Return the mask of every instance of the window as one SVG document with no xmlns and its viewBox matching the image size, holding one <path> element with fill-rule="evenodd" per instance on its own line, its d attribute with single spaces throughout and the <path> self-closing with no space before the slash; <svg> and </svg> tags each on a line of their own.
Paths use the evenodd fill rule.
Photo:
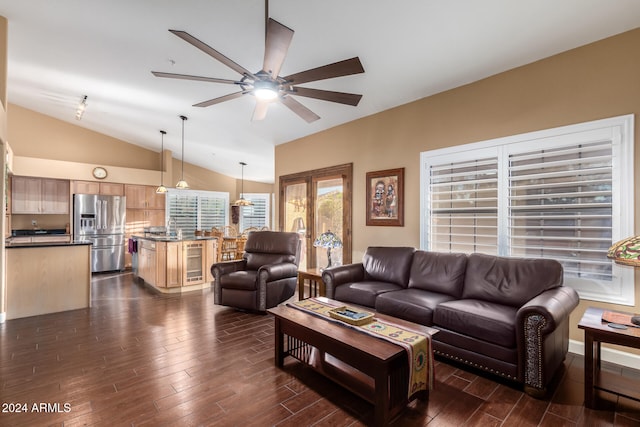
<svg viewBox="0 0 640 427">
<path fill-rule="evenodd" d="M 270 204 L 271 194 L 267 193 L 245 193 L 240 195 L 254 204 L 251 206 L 245 206 L 240 208 L 240 217 L 239 230 L 241 231 L 251 227 L 261 228 L 266 227 L 272 228 L 270 220 Z"/>
<path fill-rule="evenodd" d="M 222 227 L 228 224 L 228 216 L 229 194 L 225 192 L 217 192 L 186 190 L 169 189 L 167 197 L 167 207 L 166 211 L 167 223 L 171 223 L 171 220 L 175 221 L 177 228 L 182 229 L 184 236 L 195 236 L 195 230 L 209 230 L 213 227 Z"/>
<path fill-rule="evenodd" d="M 618 266 L 605 257 L 612 243 L 633 234 L 633 203 L 623 203 L 633 199 L 633 116 L 630 115 L 422 153 L 421 204 L 421 247 L 429 250 L 466 253 L 477 252 L 506 256 L 548 258 L 556 259 L 563 264 L 566 284 L 576 288 L 582 298 L 627 305 L 634 304 L 634 277 L 632 268 Z"/>
</svg>

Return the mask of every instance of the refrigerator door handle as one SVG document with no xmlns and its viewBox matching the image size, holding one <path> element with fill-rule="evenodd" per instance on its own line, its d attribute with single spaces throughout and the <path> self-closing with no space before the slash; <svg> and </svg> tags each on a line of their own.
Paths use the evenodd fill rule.
<svg viewBox="0 0 640 427">
<path fill-rule="evenodd" d="M 102 202 L 103 206 L 102 207 L 103 213 L 102 211 L 103 224 L 102 228 L 105 229 L 107 228 L 108 217 L 107 202 L 108 201 L 104 200 Z"/>
<path fill-rule="evenodd" d="M 101 207 L 101 201 L 99 200 L 95 200 L 96 223 L 96 229 L 98 230 L 102 228 L 102 221 L 100 205 Z"/>
</svg>

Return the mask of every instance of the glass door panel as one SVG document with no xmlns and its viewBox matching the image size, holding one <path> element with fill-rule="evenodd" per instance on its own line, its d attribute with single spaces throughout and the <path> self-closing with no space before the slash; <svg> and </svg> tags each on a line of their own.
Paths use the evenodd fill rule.
<svg viewBox="0 0 640 427">
<path fill-rule="evenodd" d="M 340 241 L 340 247 L 330 248 L 331 265 L 341 265 L 343 260 L 343 249 L 342 242 L 344 241 L 343 230 L 343 215 L 344 185 L 342 175 L 341 177 L 314 179 L 314 204 L 315 208 L 314 223 L 314 239 L 326 232 L 333 232 Z M 316 265 L 323 268 L 329 264 L 329 254 L 326 248 L 318 247 L 316 250 Z"/>
<path fill-rule="evenodd" d="M 300 269 L 325 268 L 328 263 L 327 249 L 323 247 L 317 248 L 313 246 L 314 241 L 323 233 L 329 230 L 337 235 L 342 242 L 342 246 L 331 250 L 332 265 L 351 263 L 351 231 L 352 217 L 351 200 L 352 163 L 293 174 L 280 177 L 279 190 L 279 225 L 281 231 L 291 231 L 299 233 L 302 243 Z"/>
<path fill-rule="evenodd" d="M 299 234 L 301 241 L 301 255 L 299 268 L 305 270 L 308 265 L 307 261 L 308 257 L 309 237 L 307 226 L 309 222 L 308 215 L 309 213 L 307 191 L 308 186 L 306 181 L 287 183 L 284 187 L 284 225 L 281 231 L 295 232 Z"/>
</svg>

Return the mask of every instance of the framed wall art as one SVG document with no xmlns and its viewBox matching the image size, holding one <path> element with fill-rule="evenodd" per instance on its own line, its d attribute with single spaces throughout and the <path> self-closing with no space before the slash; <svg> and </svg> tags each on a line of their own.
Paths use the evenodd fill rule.
<svg viewBox="0 0 640 427">
<path fill-rule="evenodd" d="M 366 173 L 366 226 L 404 226 L 404 168 L 397 168 Z"/>
</svg>

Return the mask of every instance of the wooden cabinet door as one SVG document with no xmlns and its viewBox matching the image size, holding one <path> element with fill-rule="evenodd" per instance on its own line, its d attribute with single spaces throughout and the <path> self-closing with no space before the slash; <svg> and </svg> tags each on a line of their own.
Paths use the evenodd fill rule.
<svg viewBox="0 0 640 427">
<path fill-rule="evenodd" d="M 167 243 L 165 271 L 166 285 L 168 287 L 177 287 L 182 286 L 183 267 L 182 262 L 183 257 L 182 250 L 182 244 L 179 242 L 171 242 Z"/>
<path fill-rule="evenodd" d="M 40 212 L 44 214 L 69 214 L 69 205 L 70 201 L 69 194 L 69 181 L 62 180 L 42 179 L 42 200 Z"/>
<path fill-rule="evenodd" d="M 125 190 L 126 202 L 127 208 L 134 209 L 146 209 L 146 186 L 140 185 L 125 185 Z"/>
<path fill-rule="evenodd" d="M 38 178 L 22 177 L 12 176 L 12 201 L 11 205 L 12 213 L 17 214 L 36 214 L 40 213 L 42 186 L 42 180 Z"/>
<path fill-rule="evenodd" d="M 100 190 L 100 183 L 96 182 L 88 181 L 73 181 L 72 186 L 73 194 L 99 194 Z"/>
<path fill-rule="evenodd" d="M 157 194 L 155 191 L 157 187 L 151 186 L 146 186 L 145 196 L 146 200 L 146 209 L 165 209 L 165 194 Z"/>
<path fill-rule="evenodd" d="M 100 182 L 99 185 L 99 194 L 106 195 L 116 195 L 121 196 L 125 195 L 124 186 L 123 184 L 116 183 Z"/>
</svg>

